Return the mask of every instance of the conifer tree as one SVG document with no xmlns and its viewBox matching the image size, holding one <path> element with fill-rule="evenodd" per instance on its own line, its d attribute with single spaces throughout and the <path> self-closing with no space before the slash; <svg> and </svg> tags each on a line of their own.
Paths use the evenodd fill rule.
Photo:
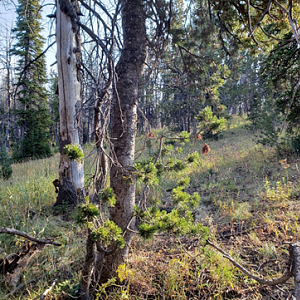
<svg viewBox="0 0 300 300">
<path fill-rule="evenodd" d="M 16 12 L 18 16 L 15 28 L 13 30 L 17 41 L 12 49 L 12 53 L 18 57 L 17 66 L 19 79 L 18 81 L 16 95 L 19 105 L 16 112 L 20 129 L 20 142 L 16 145 L 14 153 L 14 158 L 18 159 L 43 157 L 50 156 L 49 133 L 50 116 L 47 101 L 48 95 L 45 87 L 46 79 L 45 59 L 42 55 L 44 40 L 41 34 L 41 7 L 38 0 L 19 0 L 19 5 Z"/>
<path fill-rule="evenodd" d="M 211 16 L 209 4 L 207 1 L 199 1 L 192 10 L 189 6 L 184 14 L 190 14 L 188 20 L 178 12 L 170 27 L 171 41 L 172 43 L 164 53 L 163 69 L 161 77 L 163 82 L 162 86 L 163 98 L 160 105 L 162 118 L 161 119 L 164 124 L 171 126 L 176 130 L 192 132 L 196 135 L 197 125 L 197 114 L 208 105 L 212 106 L 215 113 L 222 111 L 226 108 L 220 105 L 219 96 L 219 89 L 224 83 L 229 74 L 228 69 L 220 49 L 220 45 L 216 44 L 217 34 L 217 29 Z"/>
</svg>

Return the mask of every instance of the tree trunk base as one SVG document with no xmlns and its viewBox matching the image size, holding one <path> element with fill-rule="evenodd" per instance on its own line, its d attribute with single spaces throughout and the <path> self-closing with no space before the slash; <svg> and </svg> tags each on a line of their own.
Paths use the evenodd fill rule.
<svg viewBox="0 0 300 300">
<path fill-rule="evenodd" d="M 66 211 L 73 210 L 77 205 L 77 204 L 84 201 L 84 193 L 82 189 L 78 189 L 76 190 L 72 182 L 65 176 L 63 176 L 63 185 L 60 184 L 56 203 L 54 204 L 54 208 L 61 208 L 62 210 L 68 212 Z"/>
</svg>

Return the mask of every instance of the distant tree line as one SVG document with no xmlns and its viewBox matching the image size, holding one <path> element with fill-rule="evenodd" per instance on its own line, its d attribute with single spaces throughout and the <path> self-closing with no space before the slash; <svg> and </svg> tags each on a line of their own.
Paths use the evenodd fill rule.
<svg viewBox="0 0 300 300">
<path fill-rule="evenodd" d="M 294 98 L 299 96 L 298 81 L 299 50 L 291 28 L 272 23 L 266 12 L 264 17 L 265 25 L 259 25 L 249 38 L 241 38 L 242 32 L 236 32 L 234 26 L 247 23 L 245 5 L 241 4 L 234 9 L 228 4 L 211 1 L 201 1 L 185 10 L 190 12 L 188 19 L 180 1 L 174 5 L 172 23 L 162 44 L 152 45 L 147 60 L 146 70 L 139 85 L 138 129 L 140 133 L 164 126 L 195 133 L 197 124 L 196 115 L 209 103 L 217 113 L 224 104 L 229 114 L 244 113 L 248 115 L 256 128 L 265 131 L 264 141 L 276 143 L 278 139 L 275 126 L 271 127 L 263 122 L 267 117 L 277 125 L 284 121 L 288 133 L 294 137 L 297 136 L 297 101 L 293 100 L 290 104 L 288 98 Z M 57 74 L 53 73 L 47 77 L 46 72 L 45 58 L 42 54 L 45 42 L 41 35 L 41 8 L 38 0 L 19 1 L 16 26 L 6 33 L 6 41 L 2 49 L 2 58 L 3 68 L 1 82 L 1 144 L 5 152 L 12 151 L 14 161 L 42 157 L 51 155 L 51 146 L 59 145 L 59 121 L 57 87 Z M 94 48 L 87 46 L 82 53 L 82 91 L 80 103 L 77 104 L 80 136 L 82 144 L 95 140 L 94 111 L 98 91 L 105 82 L 105 73 L 98 80 L 98 89 L 93 82 L 99 72 L 104 71 L 107 65 L 101 65 L 101 56 Z M 272 8 L 279 17 L 288 12 L 273 4 Z M 258 39 L 269 46 L 257 52 Z M 158 51 L 162 51 L 161 46 L 166 48 L 158 62 L 155 57 Z M 229 12 L 224 19 L 221 9 L 228 8 Z M 260 20 L 253 10 L 253 22 Z M 283 41 L 274 42 L 276 35 Z M 276 84 L 276 92 L 271 88 Z M 84 34 L 84 40 L 89 38 Z M 251 43 L 251 36 L 255 43 Z M 230 14 L 234 19 L 229 19 Z"/>
</svg>

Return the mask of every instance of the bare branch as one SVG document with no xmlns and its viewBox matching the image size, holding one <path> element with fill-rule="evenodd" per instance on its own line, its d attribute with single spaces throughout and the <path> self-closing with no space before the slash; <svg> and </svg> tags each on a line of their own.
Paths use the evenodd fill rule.
<svg viewBox="0 0 300 300">
<path fill-rule="evenodd" d="M 49 292 L 53 289 L 57 281 L 57 279 L 55 279 L 51 286 L 47 289 L 46 288 L 45 292 L 41 295 L 40 300 L 46 299 L 45 298 Z"/>
<path fill-rule="evenodd" d="M 13 228 L 8 228 L 0 227 L 0 234 L 4 233 L 8 234 L 17 235 L 25 238 L 31 241 L 36 242 L 42 244 L 50 244 L 56 246 L 61 246 L 62 244 L 54 242 L 50 239 L 45 239 L 41 240 L 31 236 L 25 233 L 20 231 Z"/>
<path fill-rule="evenodd" d="M 239 269 L 245 274 L 249 277 L 255 280 L 261 284 L 270 285 L 268 286 L 273 286 L 284 283 L 289 279 L 292 275 L 289 269 L 285 270 L 282 276 L 276 279 L 267 280 L 252 274 L 246 269 L 232 258 L 229 254 L 214 244 L 209 240 L 207 240 L 207 244 L 208 244 L 223 254 L 224 257 L 231 261 L 233 265 Z"/>
<path fill-rule="evenodd" d="M 281 44 L 277 47 L 274 49 L 269 52 L 272 53 L 273 53 L 282 48 L 286 46 L 290 43 L 294 41 L 291 39 L 288 40 Z"/>
<path fill-rule="evenodd" d="M 292 28 L 292 32 L 293 30 L 294 37 L 298 44 L 299 49 L 300 47 L 300 43 L 297 27 L 295 25 L 292 14 L 292 0 L 289 0 L 288 16 L 290 25 Z"/>
<path fill-rule="evenodd" d="M 107 25 L 105 21 L 101 17 L 98 13 L 87 4 L 83 1 L 80 1 L 83 7 L 90 11 L 91 12 L 92 12 L 95 17 L 100 20 L 105 29 L 109 30 L 111 33 L 111 30 Z M 91 23 L 92 25 L 92 22 Z"/>
<path fill-rule="evenodd" d="M 252 27 L 250 13 L 250 0 L 247 0 L 247 14 L 248 20 L 249 32 L 252 32 Z M 258 45 L 258 43 L 255 38 L 253 34 L 252 37 L 252 38 L 254 42 Z"/>
<path fill-rule="evenodd" d="M 255 25 L 251 32 L 249 33 L 249 37 L 252 37 L 254 33 L 254 32 L 260 25 L 265 17 L 265 16 L 269 14 L 269 12 L 272 2 L 272 0 L 269 0 L 268 4 L 266 9 L 259 20 Z"/>
<path fill-rule="evenodd" d="M 80 22 L 79 21 L 79 26 L 96 42 L 102 49 L 109 58 L 111 58 L 111 54 L 108 50 L 106 46 L 98 36 L 91 30 L 85 25 Z"/>
<path fill-rule="evenodd" d="M 265 35 L 270 38 L 280 42 L 284 42 L 286 40 L 284 39 L 276 38 L 276 37 L 272 35 L 267 33 L 261 25 L 259 25 L 259 27 L 262 31 L 264 34 Z"/>
<path fill-rule="evenodd" d="M 278 5 L 282 11 L 288 15 L 288 11 L 277 1 L 275 0 L 274 3 Z"/>
<path fill-rule="evenodd" d="M 47 52 L 56 42 L 55 40 L 54 42 L 49 45 L 48 46 L 47 48 L 34 59 L 27 64 L 22 71 L 19 77 L 19 82 L 18 80 L 17 86 L 15 90 L 14 97 L 14 99 L 17 93 L 18 89 L 19 88 L 22 77 L 25 72 L 29 67 L 31 65 L 35 62 Z"/>
</svg>

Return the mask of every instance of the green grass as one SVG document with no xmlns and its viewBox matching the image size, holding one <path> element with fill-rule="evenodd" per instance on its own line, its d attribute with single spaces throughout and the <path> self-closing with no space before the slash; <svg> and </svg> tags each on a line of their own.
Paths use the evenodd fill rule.
<svg viewBox="0 0 300 300">
<path fill-rule="evenodd" d="M 237 260 L 255 273 L 267 277 L 279 277 L 287 261 L 287 246 L 282 243 L 300 240 L 299 213 L 299 162 L 297 157 L 283 157 L 278 159 L 275 149 L 255 144 L 253 133 L 246 128 L 247 120 L 243 118 L 233 118 L 226 131 L 221 134 L 218 140 L 205 140 L 211 149 L 210 154 L 202 155 L 203 141 L 194 140 L 182 146 L 178 141 L 174 147 L 182 147 L 182 153 L 176 158 L 183 160 L 191 153 L 198 151 L 201 157 L 183 170 L 176 173 L 165 173 L 160 177 L 158 186 L 150 188 L 149 198 L 153 200 L 161 199 L 160 206 L 172 206 L 171 193 L 166 191 L 175 187 L 178 180 L 190 176 L 190 184 L 186 191 L 191 194 L 197 191 L 201 197 L 201 202 L 194 212 L 196 221 L 208 226 L 217 243 Z M 56 193 L 52 182 L 58 175 L 59 154 L 48 159 L 38 160 L 13 165 L 13 177 L 7 181 L 0 180 L 0 226 L 13 227 L 39 238 L 46 237 L 62 243 L 61 247 L 49 246 L 35 257 L 23 275 L 23 282 L 42 277 L 14 294 L 10 299 L 35 299 L 50 286 L 56 277 L 58 282 L 48 299 L 65 299 L 67 294 L 74 295 L 80 276 L 80 271 L 84 257 L 86 232 L 78 227 L 71 219 L 67 221 L 60 216 L 54 216 L 51 207 L 55 202 Z M 138 237 L 135 238 L 128 261 L 130 279 L 126 286 L 114 288 L 110 295 L 111 299 L 120 299 L 122 292 L 124 297 L 129 293 L 129 299 L 198 299 L 199 295 L 205 299 L 274 299 L 285 299 L 293 288 L 291 284 L 281 286 L 281 290 L 267 287 L 262 287 L 242 274 L 220 254 L 208 246 L 204 247 L 198 243 L 196 239 L 183 237 L 177 239 L 166 236 L 157 236 L 153 240 L 145 242 Z M 154 131 L 156 137 L 146 146 L 144 137 L 138 137 L 136 150 L 145 148 L 138 160 L 143 160 L 157 151 L 160 136 L 177 136 L 166 130 Z M 0 247 L 8 254 L 18 251 L 24 241 L 21 237 L 0 235 Z M 92 154 L 85 163 L 85 174 L 92 174 L 94 157 Z M 0 300 L 11 290 L 0 277 Z M 141 192 L 143 186 L 139 182 L 136 193 Z M 90 145 L 85 151 L 86 155 L 92 150 Z M 287 158 L 287 163 L 278 161 Z M 4 253 L 0 253 L 0 259 L 4 257 Z"/>
<path fill-rule="evenodd" d="M 50 158 L 39 160 L 30 161 L 20 164 L 13 164 L 13 176 L 8 180 L 4 181 L 0 180 L 0 226 L 17 229 L 37 238 L 49 238 L 62 243 L 61 247 L 48 246 L 43 252 L 34 258 L 29 267 L 23 274 L 23 281 L 29 281 L 42 275 L 42 279 L 34 283 L 34 288 L 26 288 L 29 290 L 28 295 L 13 295 L 9 299 L 34 299 L 46 289 L 50 280 L 58 276 L 62 268 L 66 272 L 73 274 L 72 268 L 78 268 L 78 263 L 80 266 L 84 255 L 84 242 L 85 234 L 80 232 L 78 228 L 71 222 L 63 221 L 60 216 L 53 216 L 52 211 L 52 206 L 56 200 L 56 196 L 55 189 L 52 182 L 57 176 L 58 172 L 59 154 Z M 21 237 L 1 234 L 0 239 L 0 247 L 8 254 L 16 252 L 20 249 L 25 240 Z M 0 290 L 0 299 L 4 299 L 4 295 L 8 293 L 12 288 L 2 283 Z M 73 278 L 79 279 L 79 272 Z M 0 255 L 0 259 L 4 257 L 3 251 Z M 83 249 L 79 252 L 78 253 L 78 249 Z"/>
</svg>

